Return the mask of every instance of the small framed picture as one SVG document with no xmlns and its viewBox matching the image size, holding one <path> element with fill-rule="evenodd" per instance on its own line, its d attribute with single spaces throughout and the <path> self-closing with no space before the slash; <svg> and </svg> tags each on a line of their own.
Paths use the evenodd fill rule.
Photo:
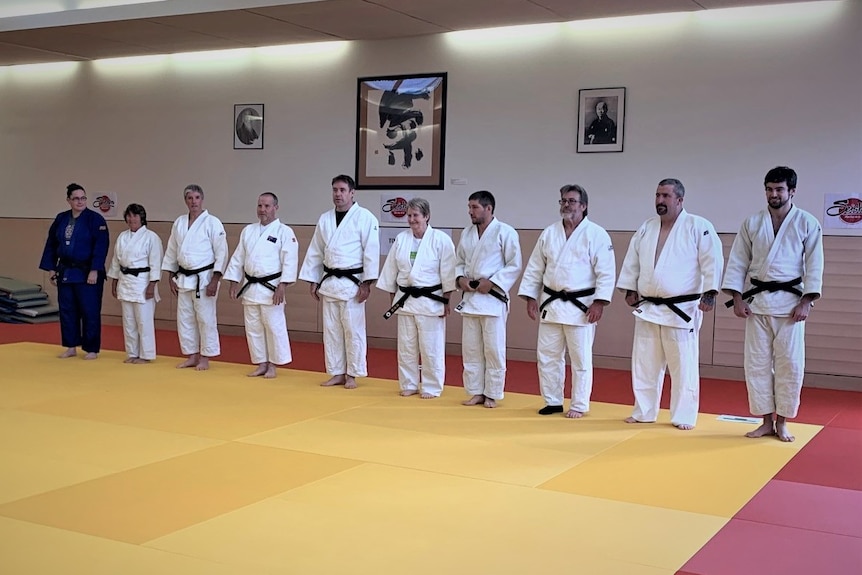
<svg viewBox="0 0 862 575">
<path fill-rule="evenodd" d="M 582 153 L 609 152 L 622 152 L 624 143 L 625 107 L 625 88 L 602 88 L 600 89 L 585 89 L 579 90 L 577 145 L 577 152 Z"/>
<path fill-rule="evenodd" d="M 417 73 L 402 75 L 358 78 L 357 97 L 356 163 L 356 189 L 443 189 L 446 121 L 447 73 Z"/>
<path fill-rule="evenodd" d="M 264 104 L 235 104 L 234 109 L 234 149 L 263 149 L 264 135 Z"/>
</svg>

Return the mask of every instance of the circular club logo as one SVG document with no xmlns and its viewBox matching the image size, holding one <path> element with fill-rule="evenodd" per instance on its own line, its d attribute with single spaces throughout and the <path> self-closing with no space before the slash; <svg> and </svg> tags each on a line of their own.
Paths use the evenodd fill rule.
<svg viewBox="0 0 862 575">
<path fill-rule="evenodd" d="M 407 210 L 407 201 L 405 198 L 398 197 L 387 200 L 382 209 L 385 212 L 389 212 L 393 217 L 402 218 L 406 216 Z"/>
<path fill-rule="evenodd" d="M 836 200 L 827 210 L 827 215 L 837 217 L 846 224 L 857 224 L 862 221 L 862 199 L 856 198 L 848 198 L 841 200 Z"/>
<path fill-rule="evenodd" d="M 102 212 L 108 213 L 114 206 L 114 201 L 107 195 L 101 195 L 96 197 L 93 203 L 93 207 L 98 209 Z"/>
</svg>

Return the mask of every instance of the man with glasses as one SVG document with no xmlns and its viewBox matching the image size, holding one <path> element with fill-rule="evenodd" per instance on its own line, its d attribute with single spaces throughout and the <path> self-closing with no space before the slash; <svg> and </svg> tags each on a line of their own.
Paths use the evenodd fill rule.
<svg viewBox="0 0 862 575">
<path fill-rule="evenodd" d="M 77 347 L 81 346 L 85 353 L 84 359 L 90 360 L 98 358 L 101 342 L 101 307 L 105 275 L 105 265 L 109 244 L 109 233 L 105 219 L 99 214 L 87 208 L 87 199 L 85 189 L 75 182 L 67 186 L 67 200 L 71 209 L 57 215 L 50 228 L 39 267 L 51 273 L 50 280 L 57 288 L 62 345 L 68 349 L 57 357 L 66 358 L 77 356 Z"/>
<path fill-rule="evenodd" d="M 527 265 L 517 294 L 527 302 L 527 313 L 532 320 L 540 320 L 537 347 L 537 363 L 541 393 L 546 405 L 538 411 L 541 416 L 564 412 L 565 352 L 568 347 L 572 367 L 572 396 L 566 418 L 581 418 L 588 412 L 593 380 L 592 349 L 597 323 L 602 317 L 604 307 L 611 301 L 615 280 L 615 259 L 611 238 L 604 229 L 588 219 L 588 194 L 580 185 L 566 185 L 560 189 L 559 211 L 562 219 L 541 232 Z"/>
</svg>

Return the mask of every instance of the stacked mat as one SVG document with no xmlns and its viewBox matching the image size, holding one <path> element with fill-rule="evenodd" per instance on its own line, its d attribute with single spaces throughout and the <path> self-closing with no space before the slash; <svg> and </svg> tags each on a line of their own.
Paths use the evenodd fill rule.
<svg viewBox="0 0 862 575">
<path fill-rule="evenodd" d="M 45 323 L 58 321 L 59 306 L 50 303 L 48 296 L 42 289 L 40 285 L 0 276 L 0 321 L 10 323 Z"/>
</svg>

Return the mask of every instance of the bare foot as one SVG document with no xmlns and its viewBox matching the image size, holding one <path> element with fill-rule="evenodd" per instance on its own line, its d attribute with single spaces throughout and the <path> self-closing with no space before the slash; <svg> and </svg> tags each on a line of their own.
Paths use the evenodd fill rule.
<svg viewBox="0 0 862 575">
<path fill-rule="evenodd" d="M 484 395 L 478 394 L 480 395 L 473 395 L 469 400 L 462 401 L 462 405 L 466 406 L 470 406 L 479 405 L 484 403 L 486 399 Z"/>
<path fill-rule="evenodd" d="M 268 363 L 268 366 L 264 375 L 262 376 L 266 379 L 272 379 L 276 378 L 277 373 L 275 364 L 271 363 Z"/>
<path fill-rule="evenodd" d="M 753 431 L 746 433 L 745 437 L 753 438 L 757 438 L 767 436 L 771 436 L 776 435 L 775 425 L 771 422 L 765 422 Z"/>
<path fill-rule="evenodd" d="M 150 363 L 150 360 L 145 359 L 141 358 L 134 358 L 128 363 L 137 364 L 146 364 Z"/>
<path fill-rule="evenodd" d="M 407 397 L 418 394 L 418 390 L 403 390 L 400 392 L 400 396 L 405 397 Z"/>
<path fill-rule="evenodd" d="M 496 408 L 497 406 L 496 400 L 490 398 L 486 398 L 483 404 L 485 408 Z"/>
<path fill-rule="evenodd" d="M 267 371 L 268 366 L 268 362 L 264 362 L 259 364 L 257 368 L 251 372 L 247 373 L 247 377 L 256 377 L 263 376 Z"/>
<path fill-rule="evenodd" d="M 322 386 L 327 387 L 341 385 L 345 385 L 346 376 L 345 374 L 341 374 L 333 376 L 328 380 L 320 384 Z"/>
<path fill-rule="evenodd" d="M 638 420 L 633 417 L 629 417 L 624 420 L 625 423 L 633 424 L 636 423 L 650 423 L 648 422 L 643 422 Z"/>
<path fill-rule="evenodd" d="M 209 358 L 202 355 L 198 363 L 195 367 L 195 371 L 204 371 L 209 369 Z"/>
<path fill-rule="evenodd" d="M 86 360 L 94 360 L 98 358 L 98 353 L 94 352 L 89 352 L 84 355 L 83 359 Z"/>
<path fill-rule="evenodd" d="M 426 392 L 422 392 L 420 395 L 420 398 L 423 399 L 435 399 L 437 396 L 434 395 Z"/>
<path fill-rule="evenodd" d="M 345 379 L 345 381 L 344 385 L 345 389 L 355 389 L 357 386 L 355 379 L 353 376 L 347 375 Z"/>
<path fill-rule="evenodd" d="M 135 360 L 140 359 L 136 357 L 127 357 L 124 361 L 123 363 L 130 364 L 135 363 Z"/>
<path fill-rule="evenodd" d="M 566 411 L 565 417 L 568 418 L 575 419 L 582 418 L 585 414 L 586 413 L 573 409 L 569 409 L 567 413 Z"/>
<path fill-rule="evenodd" d="M 197 366 L 200 360 L 200 354 L 192 354 L 189 358 L 182 362 L 176 365 L 176 368 L 179 369 L 195 367 Z"/>
<path fill-rule="evenodd" d="M 75 347 L 71 347 L 61 354 L 57 356 L 58 358 L 63 359 L 72 357 L 76 356 L 77 350 Z"/>
<path fill-rule="evenodd" d="M 677 429 L 684 430 L 690 430 L 694 429 L 695 426 L 690 424 L 673 424 Z"/>
<path fill-rule="evenodd" d="M 775 433 L 782 442 L 793 442 L 795 438 L 789 431 L 787 428 L 786 422 L 782 421 L 777 421 L 775 425 Z"/>
</svg>

